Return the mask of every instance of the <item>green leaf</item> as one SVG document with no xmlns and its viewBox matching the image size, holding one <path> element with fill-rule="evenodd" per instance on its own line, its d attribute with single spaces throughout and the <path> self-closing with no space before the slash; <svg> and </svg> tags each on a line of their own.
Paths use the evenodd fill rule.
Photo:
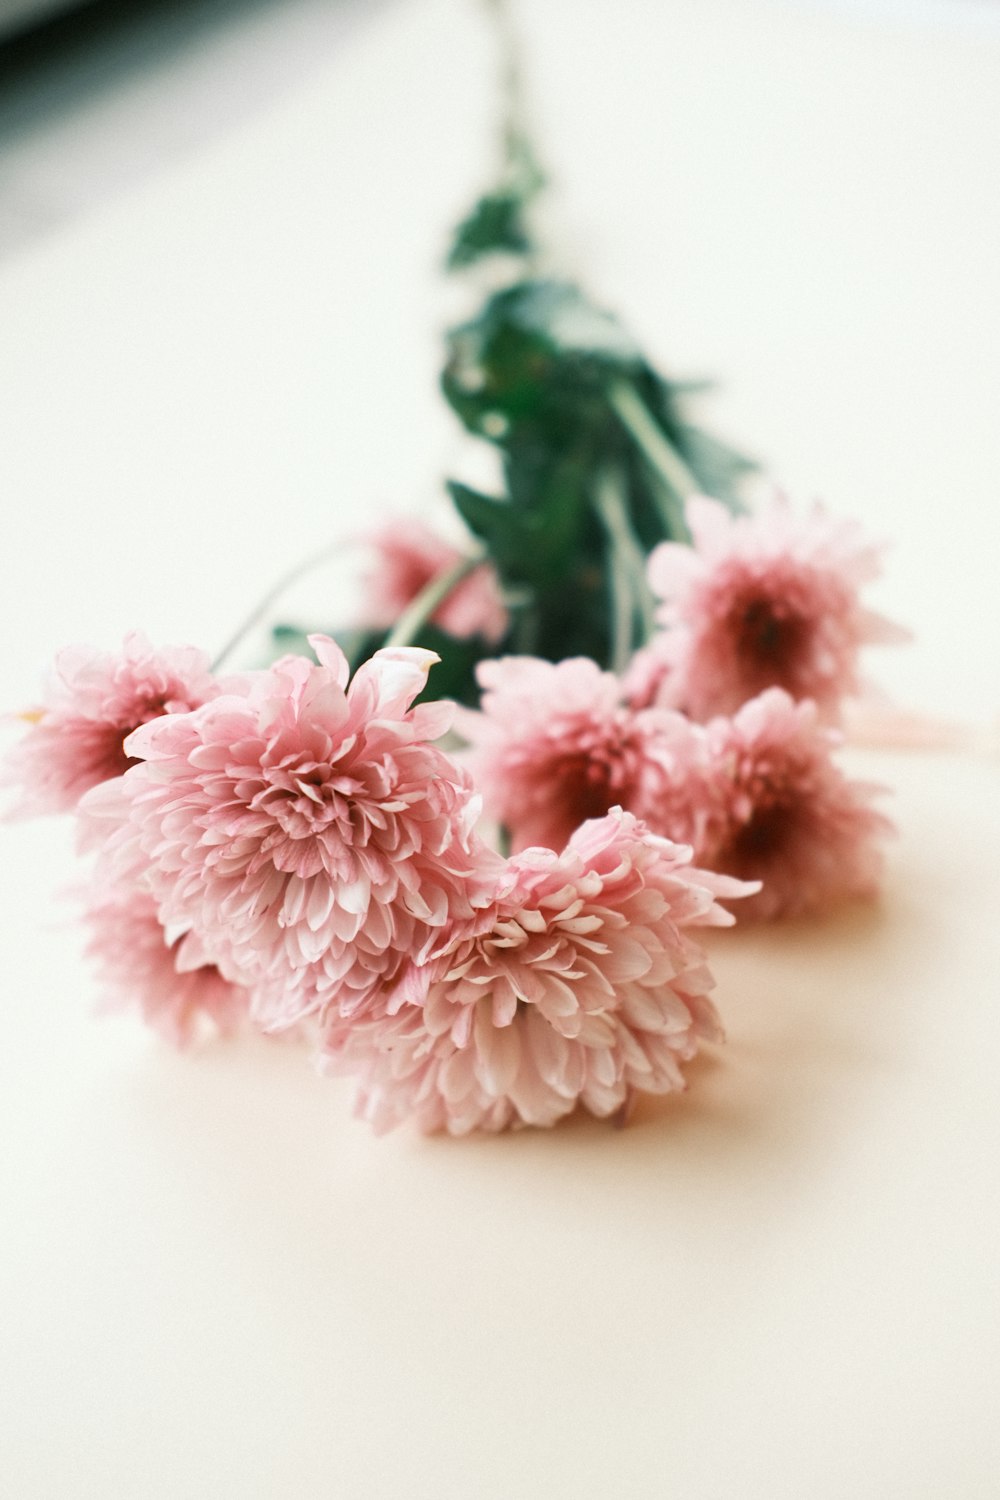
<svg viewBox="0 0 1000 1500">
<path fill-rule="evenodd" d="M 564 436 L 559 427 L 576 429 L 600 419 L 605 409 L 602 388 L 611 373 L 618 372 L 635 379 L 644 369 L 637 345 L 615 317 L 590 303 L 572 283 L 536 279 L 523 281 L 492 295 L 476 318 L 452 330 L 448 337 L 449 356 L 442 378 L 442 390 L 467 429 L 502 447 L 514 425 L 544 423 L 548 443 L 563 444 Z"/>
<path fill-rule="evenodd" d="M 527 584 L 539 589 L 556 585 L 573 563 L 580 525 L 583 496 L 575 477 L 556 472 L 550 475 L 548 489 L 535 494 L 533 507 L 519 507 L 510 501 L 487 496 L 457 481 L 448 481 L 448 489 L 459 512 L 471 531 L 484 542 L 503 582 L 516 588 Z"/>
<path fill-rule="evenodd" d="M 455 232 L 447 262 L 449 269 L 460 269 L 472 264 L 491 254 L 502 253 L 522 255 L 530 251 L 531 243 L 524 221 L 523 213 L 524 205 L 520 194 L 512 190 L 501 190 L 481 198 Z"/>
<path fill-rule="evenodd" d="M 562 356 L 583 356 L 615 364 L 638 365 L 642 362 L 641 352 L 633 339 L 616 316 L 592 303 L 575 283 L 547 279 L 526 281 L 499 295 L 503 315 L 526 332 L 542 339 Z"/>
<path fill-rule="evenodd" d="M 301 627 L 282 623 L 274 626 L 271 632 L 272 649 L 270 655 L 270 661 L 285 655 L 300 655 L 315 659 L 314 654 L 306 635 L 314 632 L 310 626 L 308 631 Z"/>
<path fill-rule="evenodd" d="M 728 500 L 732 499 L 735 485 L 740 478 L 758 467 L 753 461 L 733 448 L 698 428 L 684 424 L 680 433 L 680 445 L 689 466 L 698 477 L 707 493 Z"/>
</svg>

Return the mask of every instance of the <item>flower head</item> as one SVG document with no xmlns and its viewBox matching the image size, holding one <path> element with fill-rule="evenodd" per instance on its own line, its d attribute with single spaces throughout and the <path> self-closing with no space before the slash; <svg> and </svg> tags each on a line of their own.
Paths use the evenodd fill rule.
<svg viewBox="0 0 1000 1500">
<path fill-rule="evenodd" d="M 247 681 L 243 695 L 223 694 L 195 712 L 154 721 L 131 736 L 127 752 L 142 759 L 114 789 L 91 792 L 84 805 L 91 843 L 104 841 L 110 867 L 130 871 L 145 862 L 144 881 L 157 901 L 160 919 L 172 930 L 189 931 L 229 978 L 255 988 L 255 1015 L 265 1026 L 286 1026 L 333 1003 L 354 1013 L 411 957 L 419 957 L 447 923 L 470 912 L 470 876 L 476 866 L 473 823 L 477 809 L 468 777 L 431 743 L 451 722 L 450 704 L 410 705 L 424 685 L 434 654 L 414 649 L 381 650 L 358 670 L 348 688 L 347 660 L 331 639 L 310 637 L 320 664 L 289 656 Z"/>
<path fill-rule="evenodd" d="M 653 822 L 662 822 L 673 799 L 673 788 L 694 745 L 691 727 L 680 715 L 659 708 L 635 712 L 621 702 L 621 682 L 588 658 L 574 658 L 554 663 L 531 657 L 508 657 L 481 663 L 476 672 L 484 692 L 479 712 L 462 712 L 457 724 L 473 745 L 469 760 L 489 813 L 510 830 L 514 851 L 538 844 L 560 851 L 579 824 L 619 806 Z"/>
<path fill-rule="evenodd" d="M 21 796 L 13 812 L 25 816 L 73 810 L 86 790 L 123 774 L 132 762 L 123 741 L 139 726 L 161 715 L 185 712 L 205 702 L 218 691 L 205 653 L 192 647 L 154 649 L 140 633 L 127 635 L 121 653 L 112 654 L 85 647 L 66 648 L 56 658 L 54 680 L 43 704 L 23 716 L 31 726 L 7 755 L 4 780 L 19 787 Z"/>
<path fill-rule="evenodd" d="M 369 540 L 375 551 L 375 563 L 365 579 L 365 622 L 375 627 L 391 627 L 407 606 L 429 584 L 458 563 L 463 555 L 419 520 L 399 518 L 372 534 Z M 431 617 L 431 622 L 458 639 L 479 635 L 493 645 L 501 640 L 509 627 L 509 616 L 502 599 L 495 569 L 486 561 L 457 583 Z"/>
<path fill-rule="evenodd" d="M 795 703 L 784 691 L 773 688 L 744 706 L 732 719 L 717 718 L 706 727 L 708 775 L 691 793 L 707 813 L 695 855 L 701 863 L 743 879 L 763 881 L 762 889 L 742 909 L 745 917 L 767 918 L 819 909 L 848 897 L 872 895 L 877 886 L 882 860 L 877 840 L 892 831 L 891 822 L 871 805 L 881 788 L 846 778 L 830 755 L 840 736 L 820 725 L 814 703 Z"/>
<path fill-rule="evenodd" d="M 231 1034 L 247 1016 L 248 994 L 223 978 L 215 965 L 203 963 L 189 935 L 171 943 L 159 920 L 152 896 L 132 886 L 117 887 L 91 904 L 84 915 L 91 932 L 86 952 L 95 961 L 104 993 L 102 1010 L 138 1012 L 146 1023 L 174 1045 L 182 1047 L 190 1043 L 206 1021 L 221 1034 Z"/>
<path fill-rule="evenodd" d="M 715 714 L 734 713 L 744 702 L 772 686 L 784 688 L 794 699 L 813 698 L 824 718 L 837 719 L 842 698 L 859 690 L 858 653 L 863 644 L 907 639 L 905 632 L 861 604 L 860 588 L 879 575 L 879 548 L 864 540 L 855 524 L 831 520 L 818 504 L 806 517 L 797 518 L 781 496 L 755 516 L 733 516 L 718 502 L 699 497 L 688 502 L 687 513 L 695 546 L 662 543 L 650 557 L 649 573 L 652 590 L 665 601 L 659 618 L 667 629 L 658 646 L 672 669 L 664 682 L 664 700 L 703 721 Z"/>
<path fill-rule="evenodd" d="M 361 1076 L 358 1111 L 381 1130 L 412 1116 L 425 1131 L 500 1130 L 513 1123 L 549 1127 L 580 1104 L 599 1117 L 614 1114 L 636 1090 L 662 1094 L 685 1086 L 680 1064 L 694 1055 L 700 1040 L 720 1038 L 718 1019 L 707 994 L 714 984 L 702 951 L 684 929 L 733 921 L 714 898 L 742 895 L 746 886 L 690 868 L 690 849 L 656 838 L 629 814 L 619 809 L 578 829 L 561 855 L 537 847 L 513 856 L 497 874 L 493 901 L 475 933 L 464 933 L 422 972 L 415 972 L 385 1012 L 349 1026 L 334 1026 L 325 1041 L 328 1068 Z"/>
</svg>

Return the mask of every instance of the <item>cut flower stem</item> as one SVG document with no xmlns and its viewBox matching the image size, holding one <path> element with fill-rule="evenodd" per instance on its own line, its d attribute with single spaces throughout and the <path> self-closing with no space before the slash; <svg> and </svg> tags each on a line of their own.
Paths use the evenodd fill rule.
<svg viewBox="0 0 1000 1500">
<path fill-rule="evenodd" d="M 675 539 L 690 540 L 682 503 L 702 488 L 689 468 L 653 417 L 634 386 L 623 380 L 615 380 L 607 387 L 607 396 L 610 404 L 640 451 L 648 466 L 659 480 L 665 521 Z"/>
<path fill-rule="evenodd" d="M 424 625 L 428 623 L 438 608 L 460 583 L 486 560 L 485 548 L 461 558 L 449 568 L 432 579 L 415 597 L 400 616 L 384 643 L 385 648 L 398 648 L 410 644 Z"/>
<path fill-rule="evenodd" d="M 634 631 L 638 621 L 641 643 L 645 642 L 653 630 L 653 599 L 646 579 L 644 555 L 630 524 L 626 507 L 624 484 L 620 471 L 608 466 L 600 472 L 595 485 L 594 502 L 606 531 L 609 543 L 608 562 L 612 609 L 612 669 L 619 675 L 626 670 L 635 644 Z"/>
<path fill-rule="evenodd" d="M 283 593 L 303 576 L 343 550 L 343 542 L 332 542 L 317 552 L 312 553 L 285 573 L 262 598 L 242 622 L 215 657 L 211 664 L 211 671 L 216 673 L 249 632 L 263 620 L 269 610 Z"/>
</svg>

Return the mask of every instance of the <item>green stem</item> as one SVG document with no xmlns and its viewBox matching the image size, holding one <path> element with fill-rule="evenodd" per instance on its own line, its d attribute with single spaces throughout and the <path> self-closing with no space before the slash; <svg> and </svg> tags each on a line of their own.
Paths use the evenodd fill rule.
<svg viewBox="0 0 1000 1500">
<path fill-rule="evenodd" d="M 612 606 L 612 670 L 618 675 L 625 671 L 633 651 L 635 619 L 639 617 L 643 638 L 648 638 L 652 625 L 652 600 L 646 583 L 643 555 L 629 524 L 622 474 L 614 468 L 604 468 L 597 477 L 594 494 L 595 506 L 607 533 L 609 544 L 607 555 Z"/>
<path fill-rule="evenodd" d="M 429 581 L 410 603 L 399 618 L 384 643 L 386 649 L 409 645 L 443 602 L 464 579 L 483 563 L 486 554 L 483 549 L 474 554 L 461 557 L 449 568 Z"/>
<path fill-rule="evenodd" d="M 539 617 L 537 597 L 534 593 L 529 601 L 512 610 L 513 623 L 512 648 L 515 655 L 536 655 L 539 630 Z"/>
<path fill-rule="evenodd" d="M 607 392 L 609 403 L 640 450 L 647 464 L 661 483 L 661 497 L 664 520 L 672 537 L 689 540 L 689 533 L 684 516 L 683 503 L 689 496 L 699 493 L 702 489 L 694 475 L 654 418 L 634 387 L 624 380 L 615 380 L 609 386 Z"/>
<path fill-rule="evenodd" d="M 645 553 L 632 527 L 627 506 L 627 493 L 624 478 L 613 471 L 608 471 L 606 484 L 598 486 L 598 505 L 612 544 L 620 553 L 630 578 L 635 617 L 644 643 L 653 632 L 655 607 L 652 592 L 648 584 Z"/>
<path fill-rule="evenodd" d="M 505 168 L 523 190 L 532 191 L 541 185 L 541 173 L 536 161 L 527 124 L 521 48 L 508 0 L 486 0 L 486 7 L 492 14 L 497 34 L 500 57 L 501 86 L 504 100 L 503 138 L 506 157 Z"/>
<path fill-rule="evenodd" d="M 216 672 L 249 632 L 258 625 L 282 593 L 310 571 L 343 550 L 344 542 L 334 542 L 317 552 L 311 554 L 285 573 L 252 610 L 221 649 L 211 664 L 211 671 Z"/>
</svg>

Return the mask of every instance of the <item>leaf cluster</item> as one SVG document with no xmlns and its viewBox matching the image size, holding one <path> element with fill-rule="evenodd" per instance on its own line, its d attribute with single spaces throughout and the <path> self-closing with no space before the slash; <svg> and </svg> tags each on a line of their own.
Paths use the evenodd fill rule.
<svg viewBox="0 0 1000 1500">
<path fill-rule="evenodd" d="M 683 409 L 684 390 L 657 373 L 619 320 L 596 304 L 573 282 L 529 275 L 489 295 L 475 316 L 449 332 L 442 384 L 444 395 L 467 430 L 498 449 L 504 483 L 501 493 L 488 495 L 451 480 L 449 493 L 468 527 L 486 548 L 514 605 L 511 648 L 555 659 L 585 653 L 604 665 L 641 644 L 648 630 L 648 613 L 635 563 L 662 540 L 687 540 L 682 511 L 686 489 L 694 487 L 735 504 L 735 485 L 749 462 L 693 425 Z M 627 643 L 615 642 L 613 596 L 624 574 L 633 599 Z M 676 474 L 664 469 L 656 439 L 675 459 Z"/>
<path fill-rule="evenodd" d="M 498 451 L 502 481 L 497 493 L 485 493 L 454 478 L 446 482 L 451 501 L 499 576 L 511 617 L 509 635 L 497 646 L 480 639 L 456 640 L 425 621 L 412 642 L 438 651 L 443 661 L 434 671 L 432 695 L 476 703 L 475 667 L 486 655 L 529 653 L 556 660 L 581 654 L 619 670 L 652 630 L 652 605 L 645 576 L 645 558 L 662 540 L 688 541 L 683 500 L 697 490 L 736 505 L 738 481 L 752 463 L 696 426 L 687 416 L 686 402 L 695 387 L 667 379 L 654 368 L 624 325 L 573 281 L 541 273 L 530 222 L 544 180 L 526 136 L 516 121 L 508 121 L 501 183 L 480 198 L 454 232 L 446 260 L 450 270 L 467 274 L 492 269 L 493 286 L 482 291 L 475 314 L 449 331 L 440 388 L 464 429 Z M 386 632 L 334 631 L 355 667 L 384 643 Z M 275 643 L 287 650 L 296 630 L 279 626 Z"/>
</svg>

